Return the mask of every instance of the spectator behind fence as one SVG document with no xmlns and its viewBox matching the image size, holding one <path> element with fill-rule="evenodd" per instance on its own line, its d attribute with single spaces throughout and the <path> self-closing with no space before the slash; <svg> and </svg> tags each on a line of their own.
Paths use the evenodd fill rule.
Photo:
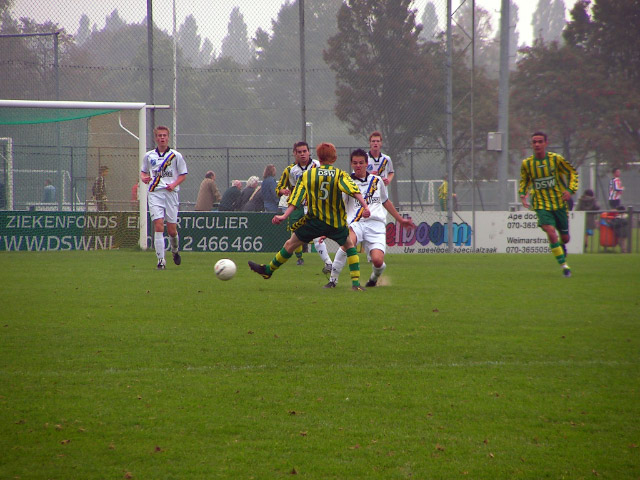
<svg viewBox="0 0 640 480">
<path fill-rule="evenodd" d="M 278 203 L 279 205 L 279 198 L 276 192 L 277 183 L 275 178 L 276 172 L 276 167 L 272 164 L 268 164 L 265 168 L 261 187 L 264 207 L 264 211 L 269 212 L 278 212 L 279 210 Z"/>
<path fill-rule="evenodd" d="M 576 210 L 589 212 L 590 211 L 599 211 L 600 207 L 595 197 L 593 190 L 588 189 L 579 197 Z M 586 234 L 584 240 L 584 244 L 585 250 L 588 246 L 588 240 L 590 236 L 593 236 L 596 225 L 596 216 L 593 214 L 586 213 Z"/>
<path fill-rule="evenodd" d="M 264 211 L 263 186 L 257 186 L 250 198 L 242 207 L 242 211 L 256 212 L 260 212 Z"/>
<path fill-rule="evenodd" d="M 239 203 L 241 198 L 241 194 L 242 182 L 238 180 L 233 180 L 231 185 L 224 193 L 220 202 L 218 210 L 221 211 L 233 211 L 239 209 Z"/>
<path fill-rule="evenodd" d="M 613 209 L 617 209 L 621 204 L 621 198 L 624 188 L 621 181 L 620 176 L 620 169 L 615 167 L 612 171 L 613 176 L 610 180 L 609 185 L 609 206 Z"/>
<path fill-rule="evenodd" d="M 43 203 L 56 203 L 56 187 L 52 183 L 51 179 L 46 179 L 44 183 L 45 184 L 43 192 Z"/>
<path fill-rule="evenodd" d="M 211 170 L 206 172 L 205 176 L 200 185 L 195 207 L 195 211 L 212 211 L 214 204 L 220 203 L 221 196 L 215 181 L 215 173 Z"/>
<path fill-rule="evenodd" d="M 438 189 L 438 194 L 440 207 L 441 211 L 448 211 L 448 204 L 447 206 L 448 198 L 448 184 L 447 180 L 443 180 L 441 184 Z M 456 193 L 452 193 L 453 205 L 453 209 L 454 211 L 458 209 L 457 197 Z"/>
<path fill-rule="evenodd" d="M 241 196 L 237 210 L 242 211 L 249 200 L 254 193 L 259 184 L 259 180 L 257 176 L 251 176 L 247 181 L 245 188 L 241 191 Z"/>
<path fill-rule="evenodd" d="M 109 168 L 104 165 L 99 167 L 99 176 L 95 180 L 92 189 L 92 196 L 96 203 L 98 211 L 107 211 L 107 198 L 106 183 L 105 178 L 109 171 Z"/>
</svg>

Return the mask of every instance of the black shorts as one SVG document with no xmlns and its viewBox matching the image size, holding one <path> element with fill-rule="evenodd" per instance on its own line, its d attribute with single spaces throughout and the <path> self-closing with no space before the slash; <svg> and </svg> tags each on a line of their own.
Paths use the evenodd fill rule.
<svg viewBox="0 0 640 480">
<path fill-rule="evenodd" d="M 321 236 L 325 236 L 335 241 L 341 246 L 345 244 L 349 235 L 349 229 L 347 226 L 337 227 L 339 228 L 333 227 L 318 219 L 305 216 L 299 220 L 294 231 L 295 235 L 304 243 L 308 243 Z"/>
</svg>

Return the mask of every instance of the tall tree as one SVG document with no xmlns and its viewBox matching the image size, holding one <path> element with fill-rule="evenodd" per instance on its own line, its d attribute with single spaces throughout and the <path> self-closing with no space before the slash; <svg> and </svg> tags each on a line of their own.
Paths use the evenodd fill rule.
<svg viewBox="0 0 640 480">
<path fill-rule="evenodd" d="M 565 7 L 564 0 L 538 0 L 537 7 L 532 17 L 533 39 L 545 42 L 562 42 L 562 33 L 566 24 L 565 17 Z"/>
<path fill-rule="evenodd" d="M 196 20 L 194 16 L 190 13 L 185 19 L 184 23 L 178 28 L 177 35 L 177 42 L 181 49 L 185 60 L 189 66 L 199 66 L 201 38 L 198 34 L 198 28 Z"/>
<path fill-rule="evenodd" d="M 244 20 L 244 17 L 240 11 L 239 7 L 234 7 L 231 12 L 228 27 L 227 34 L 222 41 L 220 55 L 222 57 L 227 57 L 232 59 L 237 63 L 241 65 L 246 65 L 252 60 L 252 51 L 247 32 L 247 26 Z"/>
<path fill-rule="evenodd" d="M 213 45 L 209 38 L 205 37 L 200 51 L 198 56 L 198 60 L 197 64 L 203 66 L 209 65 L 213 58 Z"/>
<path fill-rule="evenodd" d="M 108 31 L 117 31 L 126 25 L 126 23 L 120 16 L 117 9 L 114 9 L 110 15 L 106 17 L 105 27 L 104 29 Z"/>
<path fill-rule="evenodd" d="M 633 156 L 640 157 L 640 39 L 635 26 L 640 24 L 640 0 L 595 1 L 589 13 L 590 0 L 579 0 L 571 11 L 572 18 L 565 31 L 565 41 L 585 56 L 592 65 L 604 69 L 607 79 L 609 104 L 607 128 L 612 130 L 613 135 L 603 139 L 601 149 L 610 144 L 609 151 L 602 154 L 611 162 L 628 162 Z"/>
<path fill-rule="evenodd" d="M 216 145 L 233 146 L 247 146 L 247 136 L 266 135 L 271 133 L 268 127 L 272 125 L 259 107 L 258 97 L 251 87 L 251 80 L 244 72 L 243 67 L 229 57 L 221 56 L 213 61 L 201 74 L 206 81 L 198 81 L 194 86 L 197 90 L 200 105 L 196 107 L 204 112 L 200 125 L 194 125 L 192 132 L 207 134 L 215 133 L 215 141 Z"/>
<path fill-rule="evenodd" d="M 500 29 L 494 30 L 494 20 L 490 12 L 481 7 L 476 7 L 475 18 L 476 24 L 475 33 L 476 67 L 481 68 L 492 78 L 497 78 L 499 74 L 500 44 Z M 467 47 L 470 41 L 472 16 L 472 4 L 466 1 L 456 13 L 453 31 L 456 48 L 465 51 L 468 66 L 470 64 L 470 51 Z M 517 28 L 510 32 L 510 53 L 509 66 L 510 70 L 515 70 L 518 47 L 519 35 Z M 510 4 L 510 19 L 509 24 L 515 26 L 518 22 L 518 7 L 512 0 Z"/>
<path fill-rule="evenodd" d="M 581 165 L 589 155 L 607 143 L 604 132 L 608 128 L 604 119 L 608 116 L 610 99 L 610 89 L 603 70 L 579 51 L 568 46 L 560 46 L 556 43 L 549 44 L 538 41 L 533 46 L 523 49 L 523 60 L 519 63 L 517 72 L 513 75 L 510 107 L 512 111 L 512 145 L 523 145 L 522 138 L 529 138 L 530 133 L 537 129 L 545 130 L 556 145 L 560 144 L 564 156 L 576 166 Z"/>
<path fill-rule="evenodd" d="M 570 45 L 579 48 L 586 49 L 588 45 L 588 41 L 592 37 L 594 25 L 592 23 L 588 11 L 590 0 L 578 0 L 570 12 L 572 19 L 567 25 L 563 33 L 564 40 Z"/>
<path fill-rule="evenodd" d="M 272 113 L 272 122 L 278 125 L 281 133 L 285 132 L 298 138 L 300 130 L 300 109 L 301 99 L 299 31 L 299 7 L 297 1 L 291 3 L 285 2 L 279 12 L 276 20 L 272 21 L 272 35 L 259 28 L 253 39 L 256 59 L 251 64 L 256 77 L 254 84 L 264 109 Z M 336 32 L 336 14 L 342 2 L 341 0 L 305 0 L 305 67 L 307 112 L 313 122 L 321 123 L 326 127 L 335 123 L 335 117 L 331 113 L 335 97 L 333 90 L 334 82 L 334 73 L 328 69 L 323 59 L 323 49 L 327 43 L 327 39 Z M 341 131 L 345 130 L 343 125 Z"/>
<path fill-rule="evenodd" d="M 380 130 L 385 138 L 385 148 L 392 156 L 404 149 L 413 146 L 420 138 L 432 138 L 437 135 L 439 119 L 436 112 L 443 112 L 442 101 L 444 90 L 441 57 L 438 58 L 439 46 L 429 43 L 423 48 L 419 38 L 421 28 L 415 24 L 416 11 L 411 9 L 412 0 L 347 0 L 338 12 L 338 33 L 329 39 L 325 60 L 336 73 L 337 103 L 335 109 L 337 117 L 347 123 L 351 133 L 366 138 L 371 131 Z"/>
<path fill-rule="evenodd" d="M 91 35 L 90 22 L 89 15 L 83 14 L 79 21 L 79 25 L 78 30 L 75 36 L 76 41 L 77 45 L 82 45 L 89 37 Z"/>
<path fill-rule="evenodd" d="M 426 5 L 421 19 L 422 23 L 422 30 L 420 34 L 420 38 L 425 41 L 435 41 L 438 36 L 441 32 L 439 29 L 438 18 L 435 6 L 431 0 Z"/>
</svg>

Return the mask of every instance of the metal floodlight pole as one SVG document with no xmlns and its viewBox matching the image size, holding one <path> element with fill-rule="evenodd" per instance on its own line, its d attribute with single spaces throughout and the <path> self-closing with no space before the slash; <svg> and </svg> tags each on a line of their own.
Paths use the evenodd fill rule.
<svg viewBox="0 0 640 480">
<path fill-rule="evenodd" d="M 448 207 L 447 218 L 448 250 L 449 254 L 453 252 L 453 225 L 452 202 L 453 158 L 452 160 L 453 144 L 453 115 L 452 108 L 453 100 L 452 83 L 453 79 L 452 74 L 452 51 L 453 47 L 452 34 L 452 11 L 451 0 L 447 0 L 447 22 L 446 41 L 447 45 L 446 66 L 446 151 L 448 191 L 447 196 Z"/>
<path fill-rule="evenodd" d="M 153 4 L 152 0 L 147 0 L 147 45 L 148 67 L 149 104 L 152 105 L 155 103 L 154 98 L 154 82 L 153 73 L 154 69 L 153 56 Z M 151 109 L 150 116 L 150 127 L 152 131 L 155 126 L 155 111 Z M 150 133 L 148 138 L 152 139 L 153 137 Z"/>
<path fill-rule="evenodd" d="M 502 149 L 500 153 L 498 168 L 498 187 L 499 191 L 498 204 L 498 208 L 504 211 L 508 211 L 507 183 L 509 156 L 509 51 L 510 25 L 510 0 L 502 0 L 501 4 L 500 57 L 498 115 L 499 130 L 502 134 Z"/>
<path fill-rule="evenodd" d="M 475 239 L 476 225 L 476 216 L 475 193 L 476 184 L 475 173 L 475 114 L 474 105 L 475 99 L 474 95 L 475 91 L 475 37 L 476 30 L 475 5 L 475 0 L 471 0 L 472 10 L 471 48 L 471 78 L 470 82 L 471 94 L 470 102 L 471 152 L 471 188 L 472 196 L 471 200 L 472 216 L 472 251 L 475 251 L 476 245 Z"/>
<path fill-rule="evenodd" d="M 59 122 L 56 122 L 56 146 L 58 171 L 56 187 L 60 193 L 57 197 L 58 203 L 58 208 L 61 209 L 64 202 L 64 192 L 62 176 L 59 171 L 62 170 L 61 162 L 62 158 L 61 147 L 61 127 Z M 53 36 L 54 48 L 54 66 L 55 88 L 55 100 L 60 101 L 59 63 L 59 31 L 55 31 Z"/>
<path fill-rule="evenodd" d="M 314 146 L 313 127 L 313 123 L 311 122 L 307 122 L 306 121 L 305 126 L 309 128 L 309 133 L 310 133 L 308 142 L 311 146 L 311 150 Z M 306 141 L 307 141 L 306 137 L 305 140 Z"/>
<path fill-rule="evenodd" d="M 306 85 L 305 76 L 306 78 L 305 69 L 305 29 L 304 0 L 299 0 L 299 21 L 300 65 L 301 98 L 301 115 L 302 137 L 303 141 L 307 141 L 306 134 Z"/>
<path fill-rule="evenodd" d="M 177 148 L 177 40 L 176 17 L 176 1 L 173 0 L 173 97 L 172 120 L 172 142 L 173 148 Z"/>
<path fill-rule="evenodd" d="M 55 82 L 56 100 L 60 100 L 60 93 L 59 70 L 59 38 L 60 30 L 54 33 L 54 60 Z"/>
</svg>

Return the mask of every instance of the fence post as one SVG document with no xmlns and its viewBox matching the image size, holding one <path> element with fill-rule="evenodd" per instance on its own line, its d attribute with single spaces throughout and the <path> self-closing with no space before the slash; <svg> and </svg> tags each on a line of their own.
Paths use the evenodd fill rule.
<svg viewBox="0 0 640 480">
<path fill-rule="evenodd" d="M 633 249 L 632 247 L 633 241 L 633 207 L 629 206 L 627 209 L 628 218 L 627 227 L 626 225 L 627 231 L 627 238 L 626 253 L 632 253 Z"/>
<path fill-rule="evenodd" d="M 231 185 L 230 170 L 230 150 L 228 146 L 226 149 L 226 157 L 227 177 L 227 188 Z"/>
</svg>

